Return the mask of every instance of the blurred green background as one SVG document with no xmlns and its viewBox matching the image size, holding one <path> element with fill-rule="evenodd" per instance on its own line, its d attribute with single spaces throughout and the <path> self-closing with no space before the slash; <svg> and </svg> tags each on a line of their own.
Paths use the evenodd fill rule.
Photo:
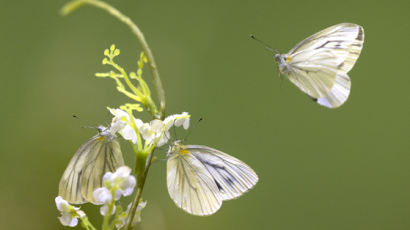
<svg viewBox="0 0 410 230">
<path fill-rule="evenodd" d="M 197 217 L 188 215 L 174 205 L 166 190 L 165 161 L 158 161 L 151 169 L 143 198 L 149 201 L 140 227 L 145 230 L 204 229 L 357 230 L 410 229 L 410 150 L 409 62 L 410 18 L 408 1 L 329 1 L 321 0 L 299 1 L 260 0 L 248 1 L 221 0 L 199 1 L 164 0 L 144 1 L 119 0 L 109 2 L 134 20 L 144 33 L 154 53 L 166 92 L 168 114 L 190 111 L 193 122 L 203 116 L 204 121 L 193 130 L 188 143 L 209 145 L 237 157 L 252 166 L 261 179 L 256 187 L 239 199 L 225 202 L 217 213 L 209 217 Z M 1 119 L 2 123 L 0 165 L 0 215 L 1 229 L 68 229 L 59 223 L 54 201 L 58 191 L 58 182 L 70 159 L 79 146 L 96 133 L 94 129 L 82 129 L 83 125 L 105 124 L 110 118 L 105 106 L 115 107 L 129 100 L 116 91 L 112 80 L 95 78 L 94 73 L 110 69 L 101 65 L 104 49 L 115 43 L 122 53 L 117 61 L 131 71 L 136 69 L 136 61 L 140 48 L 128 28 L 101 10 L 87 6 L 66 17 L 60 17 L 59 10 L 66 1 L 2 1 L 0 15 L 2 54 L 0 58 L 2 77 L 0 95 L 2 108 Z M 342 22 L 354 22 L 365 28 L 365 41 L 361 56 L 351 72 L 352 86 L 350 98 L 340 109 L 332 110 L 316 105 L 287 80 L 280 81 L 271 53 L 248 37 L 253 33 L 284 53 L 304 38 L 327 27 Z M 85 209 L 96 225 L 100 226 L 99 209 L 85 204 Z M 131 150 L 123 140 L 123 153 L 132 165 Z M 85 122 L 72 119 L 72 114 L 78 114 Z M 158 157 L 165 159 L 165 151 L 159 152 Z M 151 79 L 146 68 L 145 79 Z M 178 136 L 186 135 L 181 129 Z"/>
</svg>

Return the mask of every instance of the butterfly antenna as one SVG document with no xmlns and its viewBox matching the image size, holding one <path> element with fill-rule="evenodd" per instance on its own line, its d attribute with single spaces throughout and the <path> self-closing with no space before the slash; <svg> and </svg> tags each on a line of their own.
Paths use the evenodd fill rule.
<svg viewBox="0 0 410 230">
<path fill-rule="evenodd" d="M 77 115 L 75 114 L 73 114 L 72 117 L 79 120 L 80 121 L 84 124 L 88 124 L 89 123 L 85 121 Z M 80 127 L 83 128 L 88 128 L 97 129 L 98 131 L 98 127 L 96 126 L 95 126 L 84 125 Z"/>
<path fill-rule="evenodd" d="M 182 141 L 183 142 L 185 142 L 189 136 L 192 132 L 192 130 L 196 128 L 199 123 L 203 120 L 202 116 L 197 122 L 193 128 L 189 130 L 187 134 Z"/>
<path fill-rule="evenodd" d="M 266 49 L 277 54 L 279 53 L 279 51 L 273 48 L 268 44 L 257 38 L 252 34 L 251 33 L 250 38 L 251 38 L 257 41 L 263 45 L 263 47 L 264 45 Z"/>
</svg>

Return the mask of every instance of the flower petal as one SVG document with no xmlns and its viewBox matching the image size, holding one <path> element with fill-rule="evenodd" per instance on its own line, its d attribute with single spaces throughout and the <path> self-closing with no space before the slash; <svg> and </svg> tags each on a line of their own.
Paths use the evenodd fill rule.
<svg viewBox="0 0 410 230">
<path fill-rule="evenodd" d="M 190 118 L 188 118 L 190 117 L 186 118 L 183 124 L 184 129 L 187 130 L 189 128 L 190 122 Z"/>
<path fill-rule="evenodd" d="M 136 186 L 136 180 L 134 176 L 128 176 L 128 177 L 124 179 L 124 180 L 119 186 L 122 191 L 122 195 L 124 196 L 128 196 L 132 194 L 133 191 L 135 186 Z"/>
<path fill-rule="evenodd" d="M 110 192 L 106 187 L 101 187 L 103 188 L 98 188 L 94 190 L 93 195 L 94 199 L 96 204 L 103 204 L 110 203 L 112 200 L 112 196 Z"/>
<path fill-rule="evenodd" d="M 133 142 L 135 145 L 137 142 L 137 135 L 135 131 L 131 126 L 127 125 L 122 129 L 122 131 L 120 132 L 122 136 L 125 140 L 129 140 Z"/>
<path fill-rule="evenodd" d="M 60 196 L 57 196 L 55 199 L 57 209 L 61 212 L 66 211 L 68 206 L 69 206 L 69 203 Z"/>
<path fill-rule="evenodd" d="M 72 218 L 71 215 L 67 214 L 68 215 L 63 215 L 60 217 L 57 218 L 60 220 L 60 221 L 62 225 L 67 226 L 73 227 L 77 225 L 78 224 L 78 220 L 77 217 Z"/>
<path fill-rule="evenodd" d="M 119 117 L 114 117 L 112 120 L 110 127 L 110 132 L 113 136 L 114 135 L 118 132 L 125 127 L 126 123 L 127 122 L 122 121 Z"/>
<path fill-rule="evenodd" d="M 104 204 L 106 205 L 103 205 L 100 209 L 100 214 L 104 216 L 108 213 L 109 209 L 108 205 Z M 113 215 L 115 213 L 116 207 L 114 204 L 113 209 L 110 215 Z"/>
<path fill-rule="evenodd" d="M 128 167 L 126 166 L 122 166 L 118 168 L 115 173 L 114 172 L 115 177 L 120 177 L 120 178 L 124 177 L 128 177 L 130 175 L 131 171 L 132 170 Z"/>
</svg>

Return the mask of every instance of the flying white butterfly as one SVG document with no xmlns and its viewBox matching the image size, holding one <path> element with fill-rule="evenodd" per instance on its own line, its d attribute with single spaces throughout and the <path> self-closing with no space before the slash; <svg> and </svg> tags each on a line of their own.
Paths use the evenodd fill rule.
<svg viewBox="0 0 410 230">
<path fill-rule="evenodd" d="M 275 60 L 278 65 L 280 73 L 287 75 L 290 81 L 306 94 L 319 104 L 329 108 L 336 108 L 342 105 L 347 99 L 349 95 L 351 84 L 349 76 L 347 74 L 353 67 L 361 52 L 364 39 L 364 29 L 359 25 L 348 23 L 342 23 L 327 28 L 303 40 L 293 48 L 286 54 L 275 54 Z"/>
<path fill-rule="evenodd" d="M 93 192 L 96 188 L 102 187 L 102 181 L 103 177 L 106 172 L 115 172 L 117 168 L 124 165 L 124 162 L 119 143 L 116 139 L 115 132 L 112 128 L 106 128 L 102 126 L 98 127 L 99 134 L 93 137 L 80 147 L 70 161 L 59 183 L 59 196 L 70 203 L 75 204 L 79 204 L 89 202 L 94 203 Z"/>
<path fill-rule="evenodd" d="M 210 215 L 216 212 L 222 206 L 222 201 L 237 198 L 250 189 L 257 183 L 258 177 L 254 171 L 247 165 L 241 161 L 227 154 L 215 149 L 206 146 L 196 145 L 182 145 L 180 141 L 175 141 L 167 155 L 167 181 L 168 191 L 175 204 L 190 214 L 202 216 Z"/>
</svg>

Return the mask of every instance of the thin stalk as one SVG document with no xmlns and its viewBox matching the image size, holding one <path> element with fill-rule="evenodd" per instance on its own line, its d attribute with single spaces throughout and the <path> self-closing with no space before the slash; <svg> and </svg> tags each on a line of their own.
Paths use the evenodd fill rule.
<svg viewBox="0 0 410 230">
<path fill-rule="evenodd" d="M 84 218 L 80 218 L 82 222 L 82 226 L 88 230 L 96 230 L 96 229 L 91 223 L 88 219 L 87 217 L 82 217 Z"/>
<path fill-rule="evenodd" d="M 138 176 L 138 185 L 134 199 L 130 210 L 128 214 L 128 215 L 124 229 L 127 230 L 131 230 L 132 228 L 132 222 L 135 216 L 136 211 L 141 198 L 145 183 L 152 160 L 154 153 L 154 149 L 148 156 L 145 167 L 144 174 Z"/>
<path fill-rule="evenodd" d="M 109 212 L 105 213 L 103 223 L 103 230 L 108 230 L 109 228 L 109 222 L 111 215 L 112 214 L 115 202 L 115 192 L 113 189 L 111 192 L 112 200 L 110 204 L 108 206 L 108 211 Z"/>
<path fill-rule="evenodd" d="M 127 85 L 137 97 L 142 98 L 143 98 L 143 96 L 138 90 L 132 83 L 129 78 L 128 75 L 123 68 L 119 66 L 111 59 L 109 62 L 109 64 L 113 66 L 116 69 L 122 74 L 123 78 Z"/>
<path fill-rule="evenodd" d="M 142 142 L 138 127 L 137 126 L 133 117 L 132 110 L 129 110 L 128 108 L 127 112 L 129 116 L 132 123 L 132 128 L 136 131 L 137 139 L 137 145 L 138 145 L 137 149 L 135 149 L 135 145 L 132 144 L 135 154 L 136 152 L 138 157 L 139 154 L 138 153 L 142 151 L 142 146 L 141 144 Z"/>
<path fill-rule="evenodd" d="M 97 0 L 75 0 L 68 3 L 63 7 L 61 11 L 62 15 L 67 15 L 78 8 L 85 4 L 89 4 L 102 9 L 106 11 L 128 26 L 129 26 L 131 30 L 136 36 L 138 41 L 147 57 L 150 68 L 152 74 L 154 85 L 160 105 L 160 114 L 156 114 L 157 118 L 163 120 L 165 117 L 165 106 L 166 108 L 165 94 L 159 74 L 156 65 L 153 55 L 150 48 L 147 43 L 143 34 L 141 31 L 132 20 L 110 5 L 104 2 Z"/>
</svg>

